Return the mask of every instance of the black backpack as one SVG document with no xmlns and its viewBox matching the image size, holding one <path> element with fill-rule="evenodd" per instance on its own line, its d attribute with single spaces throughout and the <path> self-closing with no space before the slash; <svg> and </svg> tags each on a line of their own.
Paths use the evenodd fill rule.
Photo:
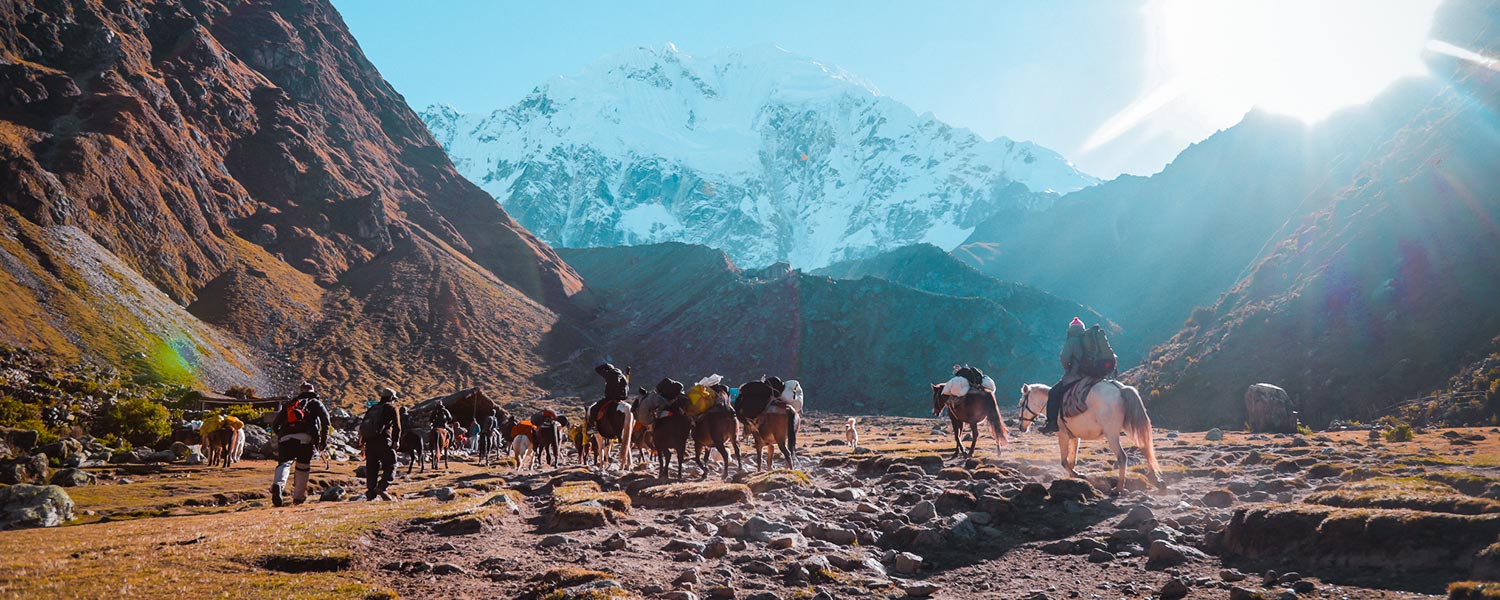
<svg viewBox="0 0 1500 600">
<path fill-rule="evenodd" d="M 1117 371 L 1117 356 L 1113 350 L 1101 326 L 1096 324 L 1085 331 L 1082 337 L 1083 357 L 1081 372 L 1086 375 L 1100 378 L 1112 376 Z"/>
<path fill-rule="evenodd" d="M 685 385 L 669 378 L 665 378 L 656 385 L 656 392 L 663 397 L 669 400 L 675 399 L 683 393 Z"/>
<path fill-rule="evenodd" d="M 382 402 L 370 407 L 363 416 L 359 425 L 360 438 L 367 445 L 376 441 L 382 441 L 388 445 L 392 442 L 391 431 L 394 419 L 389 417 L 387 411 L 395 410 L 390 404 Z"/>
</svg>

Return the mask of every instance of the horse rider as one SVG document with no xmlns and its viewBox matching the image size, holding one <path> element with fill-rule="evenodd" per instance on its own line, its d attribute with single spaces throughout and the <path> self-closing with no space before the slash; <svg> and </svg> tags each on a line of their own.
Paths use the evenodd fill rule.
<svg viewBox="0 0 1500 600">
<path fill-rule="evenodd" d="M 297 504 L 305 503 L 312 458 L 316 450 L 326 448 L 331 422 L 329 414 L 311 382 L 303 382 L 299 388 L 299 394 L 281 408 L 273 419 L 272 430 L 278 438 L 278 464 L 274 471 L 270 493 L 273 504 L 279 507 L 284 505 L 283 491 L 290 473 L 295 465 L 292 493 L 292 503 Z"/>
<path fill-rule="evenodd" d="M 433 412 L 431 425 L 434 429 L 441 428 L 450 428 L 450 434 L 456 434 L 451 429 L 450 426 L 455 420 L 451 412 L 446 406 L 439 402 L 436 408 Z M 456 435 L 452 436 L 456 440 Z"/>
<path fill-rule="evenodd" d="M 1059 426 L 1059 415 L 1063 399 L 1070 388 L 1084 378 L 1081 370 L 1083 366 L 1084 354 L 1083 338 L 1085 327 L 1081 320 L 1076 317 L 1068 325 L 1065 342 L 1059 356 L 1065 375 L 1052 387 L 1048 394 L 1046 425 L 1040 431 L 1044 433 L 1057 433 Z"/>
<path fill-rule="evenodd" d="M 592 405 L 589 409 L 589 422 L 593 423 L 599 420 L 604 409 L 616 402 L 625 401 L 628 396 L 630 367 L 626 368 L 623 372 L 612 364 L 604 363 L 595 368 L 595 372 L 605 381 L 605 392 L 603 400 Z"/>
<path fill-rule="evenodd" d="M 395 447 L 402 434 L 401 416 L 394 405 L 398 395 L 392 388 L 381 389 L 379 402 L 369 409 L 360 426 L 361 440 L 366 456 L 366 478 L 367 486 L 366 499 L 372 501 L 376 499 L 393 500 L 386 490 L 393 481 L 396 459 Z"/>
</svg>

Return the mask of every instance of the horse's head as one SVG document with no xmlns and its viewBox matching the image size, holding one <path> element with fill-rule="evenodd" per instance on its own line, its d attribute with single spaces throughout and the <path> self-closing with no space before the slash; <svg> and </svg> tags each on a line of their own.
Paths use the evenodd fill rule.
<svg viewBox="0 0 1500 600">
<path fill-rule="evenodd" d="M 946 406 L 946 402 L 943 395 L 944 384 L 932 384 L 933 399 L 933 417 L 941 416 L 942 411 Z"/>
<path fill-rule="evenodd" d="M 1037 418 L 1045 416 L 1047 397 L 1050 387 L 1044 384 L 1024 384 L 1021 388 L 1021 392 L 1018 404 L 1018 428 L 1020 432 L 1028 432 Z"/>
</svg>

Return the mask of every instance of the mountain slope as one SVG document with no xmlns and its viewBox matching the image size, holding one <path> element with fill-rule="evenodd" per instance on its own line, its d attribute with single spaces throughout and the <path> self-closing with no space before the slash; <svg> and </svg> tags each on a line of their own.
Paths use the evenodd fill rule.
<svg viewBox="0 0 1500 600">
<path fill-rule="evenodd" d="M 1020 219 L 997 218 L 982 224 L 954 254 L 997 278 L 1024 283 L 1081 302 L 1109 315 L 1147 348 L 1171 336 L 1188 319 L 1194 307 L 1209 304 L 1240 277 L 1288 221 L 1311 211 L 1317 198 L 1333 193 L 1349 181 L 1375 145 L 1397 125 L 1367 112 L 1349 110 L 1313 128 L 1287 117 L 1251 112 L 1241 123 L 1185 150 L 1161 172 L 1148 178 L 1127 176 L 1065 196 L 1049 210 Z M 1394 112 L 1409 110 L 1416 97 L 1402 94 L 1377 100 Z"/>
<path fill-rule="evenodd" d="M 1405 400 L 1445 386 L 1451 373 L 1493 350 L 1492 340 L 1500 330 L 1500 281 L 1495 278 L 1500 258 L 1500 134 L 1494 115 L 1500 104 L 1500 87 L 1486 66 L 1444 57 L 1431 59 L 1433 78 L 1392 89 L 1373 105 L 1355 110 L 1381 135 L 1347 179 L 1307 202 L 1310 208 L 1273 236 L 1267 250 L 1215 304 L 1199 311 L 1180 332 L 1152 352 L 1147 365 L 1130 374 L 1160 393 L 1152 407 L 1181 425 L 1236 425 L 1243 414 L 1238 398 L 1249 383 L 1269 380 L 1287 388 L 1300 401 L 1304 419 L 1317 427 L 1334 418 L 1373 418 Z M 1440 10 L 1432 37 L 1491 57 L 1500 49 L 1500 2 L 1451 2 Z"/>
<path fill-rule="evenodd" d="M 612 332 L 608 345 L 617 364 L 634 364 L 638 385 L 650 385 L 664 376 L 695 379 L 711 373 L 725 374 L 734 385 L 766 373 L 799 379 L 808 389 L 809 405 L 816 410 L 915 415 L 930 414 L 929 382 L 947 379 L 954 363 L 969 362 L 995 377 L 1004 396 L 1023 383 L 1055 376 L 1058 341 L 1055 330 L 1028 320 L 1039 314 L 1072 316 L 1080 307 L 1038 292 L 1017 290 L 1005 306 L 990 298 L 925 292 L 873 277 L 845 280 L 806 274 L 779 265 L 759 270 L 740 270 L 723 252 L 699 246 L 669 243 L 628 247 L 559 250 L 604 301 L 599 329 Z"/>
<path fill-rule="evenodd" d="M 1053 152 L 1029 143 L 1000 139 L 989 141 L 910 110 L 847 73 L 769 46 L 724 51 L 702 58 L 666 48 L 633 48 L 603 59 L 577 76 L 551 80 L 514 105 L 487 115 L 465 115 L 443 106 L 429 107 L 421 116 L 464 174 L 494 196 L 527 228 L 560 247 L 596 247 L 680 240 L 724 249 L 739 263 L 759 267 L 783 260 L 807 269 L 921 241 L 952 249 L 981 221 L 1003 210 L 1028 210 L 1048 205 L 1052 192 L 1068 192 L 1096 183 Z"/>
<path fill-rule="evenodd" d="M 363 56 L 335 10 L 325 2 L 260 1 L 182 5 L 142 0 L 112 3 L 82 2 L 68 9 L 30 1 L 6 3 L 0 13 L 0 188 L 7 221 L 5 272 L 29 292 L 6 295 L 25 319 L 6 319 L 0 339 L 113 361 L 112 345 L 136 345 L 108 316 L 135 303 L 128 297 L 105 297 L 86 282 L 77 282 L 50 257 L 73 249 L 38 246 L 36 240 L 77 231 L 204 322 L 184 327 L 242 339 L 274 358 L 277 376 L 317 378 L 328 390 L 364 393 L 379 383 L 422 393 L 483 381 L 511 391 L 528 390 L 547 362 L 538 347 L 564 314 L 583 314 L 590 308 L 577 274 L 456 172 L 420 121 Z M 222 386 L 234 378 L 194 372 L 205 384 Z M 59 311 L 72 303 L 90 310 Z"/>
<path fill-rule="evenodd" d="M 1110 330 L 1111 341 L 1124 360 L 1139 358 L 1146 348 L 1102 315 L 1088 308 L 1025 285 L 1002 281 L 986 275 L 937 247 L 923 244 L 900 248 L 867 258 L 837 263 L 810 273 L 843 279 L 877 278 L 909 288 L 942 295 L 964 298 L 984 298 L 997 303 L 1029 327 L 1029 335 L 1045 339 L 1050 336 L 1056 338 L 1060 347 L 1066 327 L 1073 317 L 1078 317 L 1091 324 L 1100 323 Z M 1049 373 L 1037 373 L 1034 377 L 1044 380 Z"/>
</svg>

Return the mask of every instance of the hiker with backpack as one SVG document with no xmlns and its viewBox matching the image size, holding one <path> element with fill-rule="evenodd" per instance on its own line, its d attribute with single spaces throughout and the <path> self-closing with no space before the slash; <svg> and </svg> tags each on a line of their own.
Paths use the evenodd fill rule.
<svg viewBox="0 0 1500 600">
<path fill-rule="evenodd" d="M 275 469 L 270 493 L 273 504 L 279 507 L 284 505 L 283 491 L 290 473 L 295 465 L 295 475 L 293 479 L 292 502 L 296 505 L 305 501 L 313 454 L 319 449 L 326 447 L 331 421 L 328 411 L 317 394 L 312 383 L 304 382 L 300 386 L 298 395 L 282 407 L 273 419 L 272 430 L 278 438 L 278 464 Z"/>
<path fill-rule="evenodd" d="M 601 418 L 601 414 L 605 408 L 619 402 L 627 400 L 629 392 L 630 367 L 627 366 L 623 372 L 611 363 L 605 363 L 595 367 L 595 372 L 605 380 L 605 391 L 604 398 L 590 406 L 588 410 L 590 428 Z"/>
<path fill-rule="evenodd" d="M 1076 317 L 1068 325 L 1066 340 L 1059 357 L 1065 372 L 1062 378 L 1048 391 L 1047 422 L 1041 433 L 1057 433 L 1062 402 L 1071 388 L 1081 381 L 1088 380 L 1097 381 L 1113 375 L 1116 370 L 1117 359 L 1100 325 L 1095 325 L 1086 329 L 1082 321 Z"/>
<path fill-rule="evenodd" d="M 389 501 L 393 499 L 386 491 L 393 480 L 396 460 L 396 442 L 401 439 L 402 425 L 400 416 L 395 406 L 396 392 L 389 387 L 380 391 L 380 401 L 366 411 L 359 425 L 360 443 L 366 458 L 365 476 L 367 484 L 366 499 L 372 501 L 378 498 Z"/>
</svg>

